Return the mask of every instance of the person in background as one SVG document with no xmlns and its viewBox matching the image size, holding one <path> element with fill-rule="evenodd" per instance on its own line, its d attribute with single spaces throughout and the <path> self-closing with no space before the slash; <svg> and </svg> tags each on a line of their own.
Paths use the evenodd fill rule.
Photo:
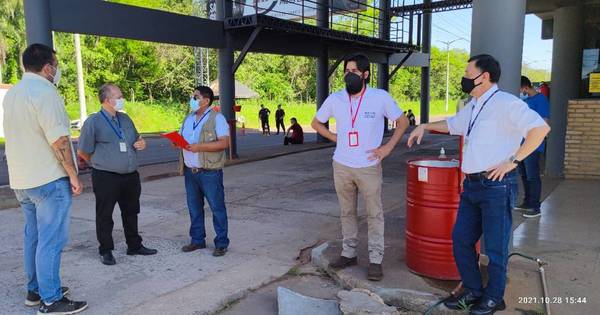
<svg viewBox="0 0 600 315">
<path fill-rule="evenodd" d="M 189 233 L 191 238 L 190 243 L 181 248 L 184 253 L 206 248 L 206 237 L 204 208 L 205 198 L 210 206 L 215 234 L 213 256 L 218 257 L 226 255 L 230 242 L 228 235 L 228 221 L 223 182 L 223 170 L 225 163 L 225 153 L 229 146 L 229 126 L 224 116 L 212 110 L 211 106 L 214 100 L 214 92 L 208 86 L 197 86 L 194 91 L 190 103 L 191 112 L 185 119 L 179 132 L 190 145 L 182 151 L 180 162 L 180 173 L 184 175 L 187 200 L 191 223 Z"/>
<path fill-rule="evenodd" d="M 288 129 L 286 135 L 284 139 L 284 145 L 293 144 L 303 144 L 304 139 L 304 135 L 302 127 L 299 125 L 296 118 L 291 118 L 290 121 L 291 125 Z M 290 132 L 291 130 L 291 134 L 290 136 Z"/>
<path fill-rule="evenodd" d="M 112 219 L 115 205 L 119 204 L 124 232 L 127 245 L 127 255 L 155 255 L 158 250 L 146 248 L 142 243 L 142 238 L 138 231 L 138 216 L 140 212 L 141 183 L 138 171 L 139 164 L 137 152 L 145 149 L 146 143 L 140 136 L 132 120 L 126 113 L 118 112 L 124 108 L 123 94 L 115 84 L 105 84 L 99 89 L 98 96 L 102 107 L 99 112 L 92 115 L 86 120 L 81 130 L 78 146 L 78 153 L 92 168 L 92 180 L 93 190 L 96 200 L 96 230 L 101 261 L 105 265 L 115 265 L 116 261 L 112 253 L 114 246 L 112 235 L 114 224 Z"/>
<path fill-rule="evenodd" d="M 341 212 L 341 222 L 343 242 L 341 255 L 329 265 L 333 268 L 343 268 L 357 264 L 358 228 L 357 200 L 359 192 L 364 196 L 367 215 L 369 264 L 366 277 L 372 281 L 382 280 L 383 276 L 382 262 L 384 255 L 384 213 L 382 201 L 382 192 L 383 174 L 382 161 L 390 155 L 408 127 L 408 120 L 389 93 L 384 90 L 369 87 L 370 73 L 370 61 L 365 55 L 355 54 L 344 60 L 344 74 L 345 88 L 330 95 L 324 102 L 313 120 L 312 127 L 322 136 L 337 144 L 333 159 L 333 176 Z M 385 118 L 396 122 L 396 128 L 388 142 L 382 145 Z M 332 116 L 336 121 L 337 134 L 332 133 L 325 125 Z"/>
<path fill-rule="evenodd" d="M 539 87 L 539 93 L 543 94 L 548 100 L 550 96 L 550 88 L 547 82 L 542 82 L 540 86 Z"/>
<path fill-rule="evenodd" d="M 265 135 L 270 135 L 270 129 L 269 120 L 270 110 L 263 105 L 261 103 L 261 108 L 259 111 L 258 115 L 261 123 L 262 129 L 262 134 Z"/>
<path fill-rule="evenodd" d="M 27 288 L 25 305 L 30 307 L 39 306 L 38 314 L 76 314 L 89 307 L 85 301 L 72 301 L 65 296 L 70 290 L 66 287 L 61 287 L 60 265 L 62 251 L 68 241 L 72 200 L 72 196 L 81 194 L 83 187 L 78 177 L 78 171 L 73 146 L 70 139 L 70 124 L 62 97 L 58 93 L 57 86 L 61 75 L 55 50 L 45 45 L 32 44 L 23 51 L 22 60 L 25 71 L 21 80 L 8 91 L 3 102 L 4 117 L 3 126 L 5 133 L 5 146 L 10 186 L 14 191 L 23 211 L 25 222 L 23 251 Z"/>
<path fill-rule="evenodd" d="M 540 159 L 545 149 L 545 141 L 520 163 L 518 168 L 522 179 L 525 195 L 522 203 L 513 209 L 525 211 L 522 216 L 529 218 L 537 217 L 541 215 L 540 206 L 542 185 L 541 180 Z M 530 108 L 536 112 L 548 123 L 549 121 L 549 103 L 547 98 L 542 93 L 538 93 L 533 87 L 531 81 L 525 76 L 521 76 L 521 88 L 520 86 L 521 97 Z"/>
<path fill-rule="evenodd" d="M 284 132 L 286 131 L 284 123 L 285 112 L 282 108 L 282 105 L 278 105 L 278 109 L 276 111 L 276 119 L 277 135 L 279 135 L 280 125 L 281 127 L 281 131 Z"/>
<path fill-rule="evenodd" d="M 409 125 L 411 126 L 415 126 L 416 124 L 416 118 L 414 114 L 410 108 L 408 111 L 407 117 L 409 121 Z"/>
</svg>

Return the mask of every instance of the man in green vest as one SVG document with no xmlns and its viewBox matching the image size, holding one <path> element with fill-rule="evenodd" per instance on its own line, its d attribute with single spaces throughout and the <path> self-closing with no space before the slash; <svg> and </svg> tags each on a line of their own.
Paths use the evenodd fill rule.
<svg viewBox="0 0 600 315">
<path fill-rule="evenodd" d="M 223 168 L 226 160 L 225 152 L 229 145 L 229 127 L 224 116 L 211 108 L 214 98 L 214 93 L 209 87 L 199 86 L 194 91 L 190 101 L 191 112 L 185 119 L 179 132 L 190 145 L 183 151 L 180 168 L 185 178 L 185 185 L 191 222 L 190 231 L 191 242 L 183 247 L 181 251 L 188 252 L 206 248 L 206 237 L 204 217 L 204 199 L 206 198 L 213 214 L 213 223 L 216 236 L 214 240 L 215 246 L 213 256 L 217 257 L 225 255 L 229 245 L 228 232 L 228 221 L 224 195 L 223 178 Z"/>
</svg>

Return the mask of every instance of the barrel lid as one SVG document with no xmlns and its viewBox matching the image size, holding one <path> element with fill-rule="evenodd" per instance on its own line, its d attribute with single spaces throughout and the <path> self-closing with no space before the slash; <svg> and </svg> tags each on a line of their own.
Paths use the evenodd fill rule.
<svg viewBox="0 0 600 315">
<path fill-rule="evenodd" d="M 411 165 L 422 167 L 439 168 L 455 168 L 459 167 L 459 161 L 457 160 L 440 160 L 429 159 L 425 160 L 416 160 L 408 161 L 408 164 Z"/>
</svg>

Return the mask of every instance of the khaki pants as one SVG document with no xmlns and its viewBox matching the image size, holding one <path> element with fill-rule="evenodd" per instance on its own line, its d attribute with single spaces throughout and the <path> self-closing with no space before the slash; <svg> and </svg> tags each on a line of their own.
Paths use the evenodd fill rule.
<svg viewBox="0 0 600 315">
<path fill-rule="evenodd" d="M 371 263 L 381 264 L 384 252 L 384 219 L 381 195 L 382 187 L 382 168 L 381 164 L 364 168 L 353 168 L 345 166 L 334 161 L 333 164 L 335 186 L 341 210 L 341 220 L 343 240 L 343 245 L 342 256 L 352 258 L 357 256 L 358 234 L 358 219 L 357 212 L 358 192 L 360 191 L 364 198 L 368 220 L 368 240 L 369 258 Z"/>
</svg>

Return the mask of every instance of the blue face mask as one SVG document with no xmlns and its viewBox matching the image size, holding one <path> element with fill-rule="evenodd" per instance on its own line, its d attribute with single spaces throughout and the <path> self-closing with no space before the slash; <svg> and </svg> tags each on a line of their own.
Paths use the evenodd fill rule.
<svg viewBox="0 0 600 315">
<path fill-rule="evenodd" d="M 200 101 L 195 99 L 192 97 L 190 100 L 189 104 L 192 111 L 193 112 L 195 112 L 199 110 L 200 106 Z"/>
<path fill-rule="evenodd" d="M 523 100 L 527 99 L 529 97 L 528 94 L 524 93 L 520 93 L 520 99 Z"/>
</svg>

